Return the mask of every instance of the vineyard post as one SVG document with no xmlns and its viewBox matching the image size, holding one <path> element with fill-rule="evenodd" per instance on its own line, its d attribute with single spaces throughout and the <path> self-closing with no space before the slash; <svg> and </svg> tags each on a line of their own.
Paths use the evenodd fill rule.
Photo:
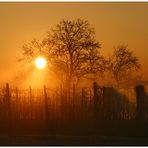
<svg viewBox="0 0 148 148">
<path fill-rule="evenodd" d="M 82 88 L 82 97 L 81 95 L 82 99 L 81 101 L 83 102 L 81 102 L 82 110 L 82 117 L 84 120 L 84 88 Z"/>
<path fill-rule="evenodd" d="M 73 118 L 75 121 L 75 84 L 73 84 L 73 100 L 72 104 L 73 108 L 72 115 L 73 113 Z"/>
<path fill-rule="evenodd" d="M 19 109 L 18 96 L 18 89 L 17 88 L 15 89 L 16 95 L 16 110 L 15 108 L 16 112 L 15 116 L 16 114 L 16 117 L 14 118 L 18 119 L 19 117 L 19 111 L 18 107 Z"/>
<path fill-rule="evenodd" d="M 93 103 L 94 107 L 94 117 L 97 122 L 98 120 L 98 98 L 99 100 L 98 91 L 98 87 L 97 82 L 93 82 L 93 98 L 94 102 L 93 100 L 94 105 Z"/>
<path fill-rule="evenodd" d="M 45 109 L 45 121 L 47 126 L 48 126 L 49 120 L 49 115 L 48 106 L 47 95 L 46 86 L 44 84 L 44 95 Z"/>
<path fill-rule="evenodd" d="M 137 109 L 136 117 L 138 121 L 144 120 L 145 116 L 144 118 L 144 110 L 145 112 L 144 107 L 145 103 L 144 105 L 145 97 L 145 93 L 144 86 L 143 85 L 139 85 L 135 87 L 136 95 Z"/>
<path fill-rule="evenodd" d="M 10 91 L 9 85 L 10 84 L 6 83 L 6 99 L 8 112 L 6 113 L 8 113 L 7 116 L 8 123 L 9 131 L 10 132 L 12 127 L 11 126 L 12 115 L 11 110 L 11 102 L 10 98 L 11 100 Z"/>
<path fill-rule="evenodd" d="M 32 109 L 33 111 L 32 100 L 32 89 L 30 85 L 29 88 L 29 95 L 30 107 L 30 116 L 31 120 L 33 116 Z"/>
</svg>

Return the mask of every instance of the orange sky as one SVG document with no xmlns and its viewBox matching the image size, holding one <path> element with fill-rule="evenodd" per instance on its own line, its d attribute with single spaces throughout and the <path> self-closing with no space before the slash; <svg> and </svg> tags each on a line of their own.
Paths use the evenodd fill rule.
<svg viewBox="0 0 148 148">
<path fill-rule="evenodd" d="M 67 3 L 50 3 L 52 2 L 44 3 L 22 3 L 24 2 L 18 3 L 4 3 L 0 2 L 0 74 L 1 72 L 0 82 L 10 81 L 8 80 L 13 77 L 18 70 L 19 64 L 16 62 L 18 57 L 21 55 L 21 47 L 23 43 L 29 41 L 35 37 L 41 39 L 46 36 L 46 32 L 63 18 L 68 19 L 73 19 L 82 18 L 87 20 L 95 27 L 97 40 L 102 44 L 102 51 L 105 55 L 109 55 L 112 53 L 113 47 L 117 45 L 122 44 L 128 45 L 129 49 L 133 50 L 140 60 L 143 66 L 144 77 L 148 80 L 148 65 L 147 67 L 148 59 L 147 55 L 148 45 L 148 3 L 123 3 L 119 2 L 105 3 L 96 2 L 90 3 L 75 3 L 71 2 Z"/>
</svg>

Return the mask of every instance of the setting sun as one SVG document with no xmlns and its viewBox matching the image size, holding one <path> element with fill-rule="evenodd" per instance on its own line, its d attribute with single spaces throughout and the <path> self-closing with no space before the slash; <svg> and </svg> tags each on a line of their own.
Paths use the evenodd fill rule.
<svg viewBox="0 0 148 148">
<path fill-rule="evenodd" d="M 39 69 L 44 69 L 46 67 L 47 63 L 46 59 L 42 57 L 39 57 L 35 59 L 35 66 Z"/>
</svg>

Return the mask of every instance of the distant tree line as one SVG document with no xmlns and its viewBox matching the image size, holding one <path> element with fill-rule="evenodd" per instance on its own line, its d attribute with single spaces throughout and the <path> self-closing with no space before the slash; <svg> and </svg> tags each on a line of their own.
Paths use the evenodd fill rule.
<svg viewBox="0 0 148 148">
<path fill-rule="evenodd" d="M 137 56 L 135 56 L 133 52 L 129 50 L 127 46 L 121 45 L 114 47 L 113 53 L 110 57 L 106 58 L 100 53 L 101 45 L 96 39 L 95 36 L 95 29 L 90 25 L 88 21 L 82 19 L 72 20 L 66 20 L 62 19 L 53 29 L 48 30 L 46 37 L 42 41 L 34 39 L 29 43 L 25 43 L 22 47 L 23 55 L 22 60 L 30 62 L 34 60 L 38 56 L 42 56 L 46 58 L 50 64 L 50 69 L 54 71 L 62 81 L 68 83 L 66 84 L 70 84 L 73 82 L 78 82 L 82 78 L 94 77 L 92 76 L 96 74 L 99 78 L 99 75 L 104 76 L 104 73 L 108 73 L 115 82 L 116 86 L 120 86 L 122 82 L 127 76 L 129 80 L 132 73 L 136 72 L 141 69 L 141 66 L 139 60 Z"/>
</svg>

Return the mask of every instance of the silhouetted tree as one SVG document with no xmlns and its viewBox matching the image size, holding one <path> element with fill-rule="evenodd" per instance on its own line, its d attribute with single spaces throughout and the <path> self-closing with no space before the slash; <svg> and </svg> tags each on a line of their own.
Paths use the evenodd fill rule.
<svg viewBox="0 0 148 148">
<path fill-rule="evenodd" d="M 99 72 L 103 73 L 104 69 L 104 63 L 105 61 L 103 57 L 98 50 L 100 48 L 100 44 L 95 40 L 95 33 L 94 28 L 92 28 L 90 24 L 86 21 L 81 19 L 78 19 L 74 21 L 68 20 L 62 20 L 60 23 L 55 26 L 55 28 L 48 32 L 47 38 L 44 41 L 44 43 L 48 49 L 49 53 L 49 60 L 50 58 L 52 64 L 55 66 L 57 71 L 61 72 L 65 75 L 65 79 L 69 82 L 73 81 L 72 80 L 87 76 L 89 74 L 93 74 Z"/>
<path fill-rule="evenodd" d="M 69 20 L 63 20 L 47 33 L 47 37 L 41 41 L 34 39 L 29 43 L 25 43 L 22 48 L 23 50 L 23 56 L 25 56 L 21 59 L 26 59 L 30 62 L 34 60 L 35 57 L 40 56 L 45 56 L 49 61 L 51 70 L 55 71 L 56 74 L 58 74 L 58 77 L 62 77 L 61 79 L 65 80 L 69 83 L 74 80 L 78 80 L 82 77 L 90 76 L 91 74 L 95 74 L 99 72 L 100 72 L 101 75 L 105 69 L 105 62 L 104 58 L 100 53 L 98 49 L 101 48 L 99 43 L 95 40 L 95 32 L 93 27 L 86 21 L 81 19 L 78 19 L 73 21 Z"/>
<path fill-rule="evenodd" d="M 117 84 L 119 86 L 120 81 L 123 79 L 132 72 L 135 71 L 139 70 L 141 66 L 140 65 L 139 60 L 133 53 L 133 52 L 128 49 L 127 46 L 123 46 L 123 45 L 121 46 L 116 46 L 118 47 L 114 48 L 114 51 L 112 55 L 109 59 L 108 62 L 109 65 L 109 69 Z"/>
<path fill-rule="evenodd" d="M 26 60 L 24 61 L 29 63 L 33 61 L 34 61 L 35 58 L 42 55 L 45 56 L 47 56 L 47 50 L 42 42 L 43 41 L 38 40 L 34 38 L 31 42 L 27 43 L 24 43 L 22 47 L 22 53 L 23 57 L 19 59 L 19 61 Z"/>
</svg>

